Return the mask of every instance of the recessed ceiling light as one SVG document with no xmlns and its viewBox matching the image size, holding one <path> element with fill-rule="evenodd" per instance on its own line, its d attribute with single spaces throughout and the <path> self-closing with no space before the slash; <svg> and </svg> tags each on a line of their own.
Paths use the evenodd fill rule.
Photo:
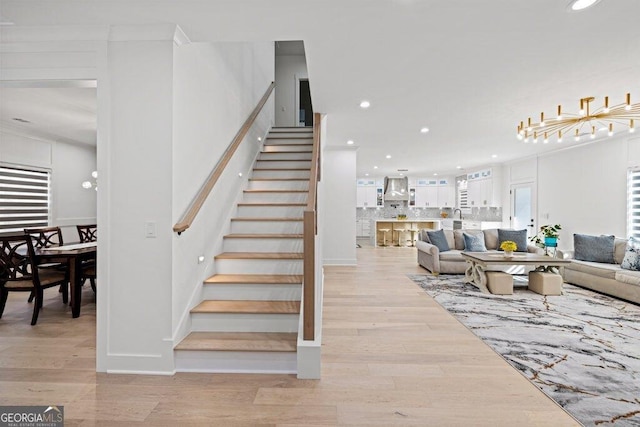
<svg viewBox="0 0 640 427">
<path fill-rule="evenodd" d="M 498 156 L 497 154 L 494 154 L 490 157 L 495 158 L 499 157 Z"/>
<path fill-rule="evenodd" d="M 572 0 L 568 6 L 568 9 L 572 11 L 580 11 L 590 7 L 598 3 L 601 0 Z"/>
<path fill-rule="evenodd" d="M 360 107 L 364 109 L 369 108 L 370 106 L 370 102 L 365 100 L 364 100 L 360 103 Z"/>
<path fill-rule="evenodd" d="M 420 129 L 420 132 L 423 133 L 427 133 L 429 132 L 429 128 L 425 127 L 424 127 Z"/>
<path fill-rule="evenodd" d="M 377 169 L 378 169 L 378 166 L 375 166 L 372 168 Z"/>
<path fill-rule="evenodd" d="M 437 173 L 432 174 L 435 176 L 436 176 L 439 174 Z"/>
<path fill-rule="evenodd" d="M 348 140 L 347 143 L 349 145 L 353 145 L 354 143 L 354 141 L 352 140 Z"/>
<path fill-rule="evenodd" d="M 456 169 L 462 169 L 462 167 L 460 166 L 456 166 Z"/>
<path fill-rule="evenodd" d="M 386 155 L 387 160 L 388 159 L 391 159 L 392 156 L 390 155 Z"/>
<path fill-rule="evenodd" d="M 404 176 L 404 174 L 402 173 L 400 173 L 399 176 Z M 405 190 L 402 189 L 401 191 L 403 192 Z"/>
<path fill-rule="evenodd" d="M 369 173 L 365 173 L 365 176 L 369 176 Z"/>
</svg>

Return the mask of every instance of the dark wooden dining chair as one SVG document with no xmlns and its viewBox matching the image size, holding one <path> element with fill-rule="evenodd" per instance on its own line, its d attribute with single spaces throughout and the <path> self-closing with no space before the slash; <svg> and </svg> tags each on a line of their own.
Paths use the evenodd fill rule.
<svg viewBox="0 0 640 427">
<path fill-rule="evenodd" d="M 83 261 L 81 274 L 83 283 L 88 279 L 89 280 L 93 291 L 96 293 L 96 259 L 91 259 L 93 260 Z M 76 226 L 79 238 L 81 243 L 97 241 L 97 224 L 91 224 L 89 225 L 78 225 Z"/>
<path fill-rule="evenodd" d="M 56 226 L 47 227 L 25 228 L 23 233 L 31 237 L 34 249 L 46 248 L 53 246 L 62 246 L 64 243 L 61 228 Z M 39 268 L 54 269 L 61 271 L 68 271 L 68 261 L 65 257 L 59 259 L 48 259 L 46 264 L 39 264 Z M 36 294 L 32 293 L 27 301 L 32 302 Z M 63 292 L 62 285 L 59 292 Z"/>
<path fill-rule="evenodd" d="M 4 311 L 9 292 L 15 291 L 22 292 L 30 292 L 35 296 L 35 300 L 31 325 L 35 325 L 37 321 L 39 312 L 43 305 L 44 296 L 43 289 L 57 286 L 62 289 L 64 302 L 68 301 L 68 272 L 49 268 L 39 268 L 35 262 L 35 252 L 31 237 L 27 235 L 4 236 L 1 240 L 0 255 L 0 319 Z"/>
</svg>

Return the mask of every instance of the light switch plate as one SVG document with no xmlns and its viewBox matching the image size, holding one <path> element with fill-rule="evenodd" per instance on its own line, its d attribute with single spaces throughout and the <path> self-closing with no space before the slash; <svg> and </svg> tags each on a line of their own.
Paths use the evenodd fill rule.
<svg viewBox="0 0 640 427">
<path fill-rule="evenodd" d="M 157 237 L 156 230 L 156 223 L 154 222 L 146 222 L 145 225 L 145 237 L 148 238 L 155 238 Z"/>
</svg>

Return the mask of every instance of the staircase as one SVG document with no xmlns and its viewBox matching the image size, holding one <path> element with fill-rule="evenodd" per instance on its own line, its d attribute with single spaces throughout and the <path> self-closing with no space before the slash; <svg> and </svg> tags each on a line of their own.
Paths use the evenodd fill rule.
<svg viewBox="0 0 640 427">
<path fill-rule="evenodd" d="M 224 236 L 223 252 L 215 256 L 215 274 L 204 281 L 203 301 L 191 310 L 192 332 L 175 347 L 176 371 L 221 372 L 295 373 L 297 369 L 297 342 L 303 274 L 303 213 L 307 201 L 313 138 L 312 130 L 308 128 L 273 128 L 265 140 L 264 147 L 257 160 L 235 217 L 231 219 L 230 234 Z"/>
</svg>

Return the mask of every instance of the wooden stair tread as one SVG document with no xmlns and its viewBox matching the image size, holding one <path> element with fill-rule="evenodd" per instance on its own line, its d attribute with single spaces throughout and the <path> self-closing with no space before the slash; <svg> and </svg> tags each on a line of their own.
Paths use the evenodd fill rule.
<svg viewBox="0 0 640 427">
<path fill-rule="evenodd" d="M 261 151 L 260 153 L 261 155 L 266 154 L 285 154 L 283 153 L 290 154 L 308 154 L 312 153 L 312 151 L 306 150 L 301 150 L 297 151 Z M 294 144 L 289 144 L 292 145 Z"/>
<path fill-rule="evenodd" d="M 253 171 L 310 171 L 310 168 L 254 168 Z"/>
<path fill-rule="evenodd" d="M 286 222 L 293 221 L 303 221 L 303 218 L 297 217 L 277 217 L 279 218 L 271 217 L 236 217 L 231 219 L 231 221 L 257 221 L 266 222 L 271 221 L 275 222 L 282 221 Z"/>
<path fill-rule="evenodd" d="M 299 259 L 303 259 L 303 254 L 298 252 L 224 252 L 219 254 L 214 257 L 216 259 L 293 259 L 297 260 Z"/>
<path fill-rule="evenodd" d="M 307 193 L 310 191 L 308 190 L 286 190 L 266 189 L 245 189 L 247 190 L 242 190 L 246 193 Z"/>
<path fill-rule="evenodd" d="M 260 162 L 311 162 L 311 159 L 258 159 L 255 161 Z"/>
<path fill-rule="evenodd" d="M 303 280 L 303 275 L 290 275 L 278 274 L 274 275 L 262 274 L 216 274 L 203 281 L 208 284 L 287 284 L 301 284 Z"/>
<path fill-rule="evenodd" d="M 287 147 L 294 147 L 298 146 L 303 147 L 311 146 L 313 145 L 312 141 L 307 143 L 292 144 L 288 143 L 265 143 L 264 146 L 274 147 L 278 146 Z"/>
<path fill-rule="evenodd" d="M 243 300 L 205 300 L 191 310 L 192 313 L 241 313 L 264 314 L 299 314 L 300 310 L 300 301 L 265 301 Z"/>
<path fill-rule="evenodd" d="M 175 350 L 206 351 L 246 351 L 269 352 L 296 352 L 297 348 L 297 333 L 265 333 L 247 332 L 243 333 L 235 332 L 192 332 L 176 346 Z"/>
<path fill-rule="evenodd" d="M 237 204 L 239 205 L 237 206 L 242 206 L 265 207 L 271 206 L 280 207 L 305 206 L 308 204 L 306 203 L 288 203 L 286 202 L 282 203 L 278 203 L 256 202 L 241 202 Z"/>
<path fill-rule="evenodd" d="M 299 239 L 303 238 L 303 234 L 239 234 L 229 234 L 224 236 L 224 238 L 250 238 L 271 239 Z"/>
<path fill-rule="evenodd" d="M 249 181 L 309 181 L 309 178 L 249 178 Z"/>
</svg>

